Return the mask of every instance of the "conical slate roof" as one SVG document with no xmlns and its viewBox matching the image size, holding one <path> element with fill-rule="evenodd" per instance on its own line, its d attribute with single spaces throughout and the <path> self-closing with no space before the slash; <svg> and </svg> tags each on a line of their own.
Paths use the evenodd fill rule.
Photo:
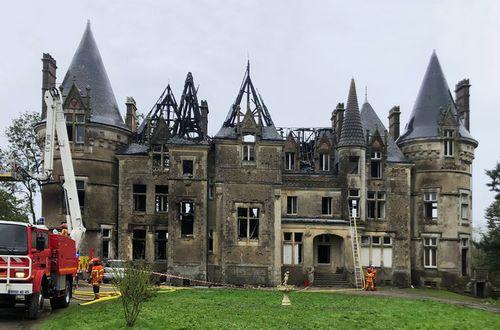
<svg viewBox="0 0 500 330">
<path fill-rule="evenodd" d="M 408 122 L 405 128 L 405 131 L 398 140 L 398 143 L 412 139 L 439 137 L 438 127 L 441 116 L 441 110 L 445 111 L 451 106 L 452 113 L 456 116 L 457 110 L 436 53 L 433 52 L 424 77 L 414 106 Z M 459 134 L 463 137 L 473 139 L 459 119 Z"/>
<path fill-rule="evenodd" d="M 99 123 L 123 128 L 127 128 L 120 113 L 111 85 L 90 26 L 90 22 L 88 22 L 85 31 L 62 83 L 63 93 L 67 95 L 74 83 L 81 93 L 86 94 L 86 89 L 90 87 L 90 103 L 91 111 L 90 122 Z"/>
<path fill-rule="evenodd" d="M 353 146 L 359 146 L 363 147 L 366 146 L 362 124 L 359 109 L 354 78 L 351 81 L 347 104 L 343 119 L 341 132 L 338 147 Z"/>
<path fill-rule="evenodd" d="M 382 137 L 386 129 L 384 125 L 380 119 L 371 105 L 366 101 L 363 105 L 361 111 L 361 118 L 364 129 L 369 131 L 370 134 L 374 134 L 377 130 Z M 394 140 L 390 134 L 387 134 L 387 162 L 407 162 L 402 152 L 396 144 Z"/>
</svg>

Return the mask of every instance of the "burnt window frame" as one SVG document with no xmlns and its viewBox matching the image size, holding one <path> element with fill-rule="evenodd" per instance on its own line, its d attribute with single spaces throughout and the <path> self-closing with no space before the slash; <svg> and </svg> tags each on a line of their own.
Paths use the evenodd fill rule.
<svg viewBox="0 0 500 330">
<path fill-rule="evenodd" d="M 254 206 L 238 206 L 236 210 L 237 222 L 237 237 L 238 241 L 243 242 L 257 242 L 260 237 L 260 223 L 261 211 L 260 207 Z M 253 216 L 253 210 L 257 210 L 257 217 Z M 243 226 L 245 229 L 245 235 L 242 235 L 242 230 Z M 254 230 L 250 231 L 253 226 Z M 245 214 L 243 214 L 243 210 L 245 210 Z"/>
<path fill-rule="evenodd" d="M 354 189 L 348 189 L 348 204 L 349 208 L 348 213 L 349 211 L 349 217 L 353 217 L 353 213 L 352 210 L 354 209 L 354 205 L 355 205 L 356 212 L 356 216 L 353 218 L 359 219 L 360 217 L 361 212 L 360 197 L 360 189 L 356 189 L 352 188 Z M 353 203 L 353 201 L 356 201 L 356 203 Z M 356 192 L 356 194 L 353 193 Z"/>
<path fill-rule="evenodd" d="M 427 191 L 423 193 L 423 197 L 424 219 L 430 221 L 437 221 L 439 217 L 439 202 L 438 204 L 439 195 L 437 191 Z M 433 209 L 434 211 L 435 209 L 435 217 L 434 214 Z"/>
<path fill-rule="evenodd" d="M 333 198 L 330 196 L 323 196 L 322 199 L 321 214 L 324 216 L 332 216 L 333 212 L 333 208 L 332 206 L 333 202 Z M 326 207 L 326 214 L 325 211 L 325 205 Z"/>
<path fill-rule="evenodd" d="M 152 147 L 152 151 L 151 155 L 152 159 L 152 168 L 153 172 L 160 172 L 169 170 L 170 166 L 170 156 L 169 151 L 166 145 L 164 144 L 160 144 L 158 145 L 153 145 Z"/>
<path fill-rule="evenodd" d="M 193 178 L 194 176 L 194 170 L 195 164 L 194 159 L 182 159 L 182 176 L 185 178 Z M 189 170 L 190 168 L 190 172 Z"/>
<path fill-rule="evenodd" d="M 387 195 L 385 191 L 368 191 L 366 198 L 367 203 L 366 218 L 372 220 L 386 220 L 386 201 Z M 373 215 L 372 213 L 373 210 Z"/>
<path fill-rule="evenodd" d="M 132 230 L 132 259 L 135 260 L 146 260 L 146 250 L 147 246 L 146 242 L 147 236 L 147 230 L 142 228 L 137 228 Z M 141 257 L 137 258 L 136 249 L 136 244 L 142 245 L 142 249 L 139 253 L 141 254 Z M 144 232 L 144 237 L 138 237 L 139 235 L 135 236 L 140 232 Z"/>
<path fill-rule="evenodd" d="M 383 175 L 382 164 L 382 152 L 377 150 L 378 151 L 372 151 L 370 155 L 370 178 L 373 179 L 382 179 Z M 376 171 L 375 176 L 374 173 L 375 169 Z"/>
<path fill-rule="evenodd" d="M 158 214 L 162 214 L 167 213 L 169 209 L 168 196 L 168 184 L 164 185 L 155 185 L 155 213 Z M 164 191 L 160 191 L 159 187 L 164 187 L 160 189 L 162 189 L 166 187 L 166 192 Z"/>
<path fill-rule="evenodd" d="M 168 230 L 166 229 L 156 229 L 154 233 L 155 243 L 155 249 L 154 260 L 159 261 L 166 261 L 168 258 Z M 159 237 L 159 233 L 165 233 L 165 237 Z M 161 258 L 160 252 L 163 250 L 164 256 L 164 258 Z M 163 245 L 164 243 L 164 247 L 162 247 Z"/>
</svg>

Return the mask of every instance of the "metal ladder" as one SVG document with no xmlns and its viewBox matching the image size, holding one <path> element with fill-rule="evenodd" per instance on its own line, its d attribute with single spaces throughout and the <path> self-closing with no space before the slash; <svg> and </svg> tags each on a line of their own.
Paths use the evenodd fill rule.
<svg viewBox="0 0 500 330">
<path fill-rule="evenodd" d="M 360 259 L 359 241 L 356 220 L 357 214 L 353 215 L 348 204 L 348 210 L 350 222 L 351 237 L 353 256 L 354 268 L 355 284 L 356 288 L 364 288 L 364 277 Z"/>
</svg>

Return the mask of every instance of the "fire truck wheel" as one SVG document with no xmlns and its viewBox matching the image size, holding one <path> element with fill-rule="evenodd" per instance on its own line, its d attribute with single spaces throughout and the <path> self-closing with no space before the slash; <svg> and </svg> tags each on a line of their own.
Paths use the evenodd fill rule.
<svg viewBox="0 0 500 330">
<path fill-rule="evenodd" d="M 50 299 L 51 307 L 54 309 L 58 309 L 67 307 L 69 305 L 72 295 L 72 286 L 70 281 L 66 279 L 66 287 L 63 296 L 57 297 Z"/>
<path fill-rule="evenodd" d="M 38 317 L 39 311 L 43 309 L 44 299 L 42 292 L 36 292 L 38 293 L 33 293 L 27 300 L 27 317 L 30 319 L 35 319 Z"/>
</svg>

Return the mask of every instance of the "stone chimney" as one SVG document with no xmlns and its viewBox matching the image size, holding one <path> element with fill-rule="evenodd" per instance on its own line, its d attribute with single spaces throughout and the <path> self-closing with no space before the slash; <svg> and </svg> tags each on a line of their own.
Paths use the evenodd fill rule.
<svg viewBox="0 0 500 330">
<path fill-rule="evenodd" d="M 134 98 L 132 97 L 127 97 L 125 104 L 126 104 L 126 124 L 129 129 L 134 133 L 137 131 L 137 111 L 136 102 Z"/>
<path fill-rule="evenodd" d="M 56 86 L 56 72 L 57 68 L 56 61 L 49 53 L 43 53 L 42 60 L 41 58 L 42 64 L 42 109 L 41 107 L 42 113 L 42 118 L 43 120 L 46 116 L 47 109 L 44 100 L 44 95 L 46 91 Z"/>
<path fill-rule="evenodd" d="M 204 136 L 207 136 L 208 134 L 208 115 L 209 111 L 208 104 L 206 100 L 202 100 L 200 106 L 201 117 L 200 120 L 200 125 L 203 132 Z"/>
<path fill-rule="evenodd" d="M 456 84 L 455 93 L 455 97 L 458 114 L 465 126 L 468 131 L 470 130 L 470 109 L 469 102 L 470 92 L 469 94 L 470 86 L 469 79 L 464 79 Z"/>
<path fill-rule="evenodd" d="M 400 114 L 401 114 L 399 106 L 394 106 L 389 112 L 389 117 L 388 115 L 389 123 L 389 132 L 395 141 L 399 138 L 400 134 Z"/>
<path fill-rule="evenodd" d="M 344 110 L 344 103 L 338 103 L 335 110 L 332 112 L 335 114 L 335 118 L 333 118 L 334 129 L 336 137 L 337 137 L 337 141 L 339 141 L 342 128 L 342 126 L 345 108 Z"/>
</svg>

